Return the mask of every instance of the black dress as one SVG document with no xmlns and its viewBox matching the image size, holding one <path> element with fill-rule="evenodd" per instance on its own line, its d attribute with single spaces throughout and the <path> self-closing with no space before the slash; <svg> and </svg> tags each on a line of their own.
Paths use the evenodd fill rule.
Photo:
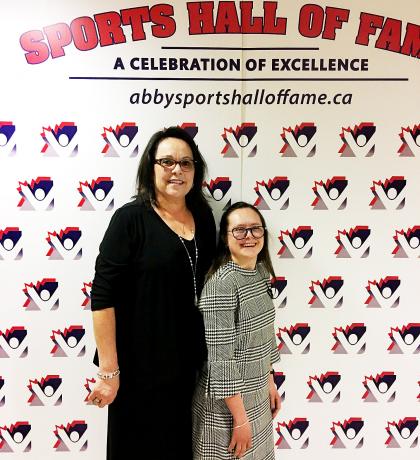
<svg viewBox="0 0 420 460">
<path fill-rule="evenodd" d="M 154 450 L 153 459 L 191 460 L 191 401 L 197 374 L 206 358 L 206 349 L 202 316 L 194 303 L 194 286 L 191 266 L 186 250 L 195 262 L 195 242 L 184 240 L 184 244 L 151 207 L 137 201 L 126 204 L 115 212 L 104 236 L 96 262 L 95 273 L 92 289 L 92 311 L 114 306 L 116 318 L 116 336 L 118 361 L 121 372 L 120 387 L 115 400 L 109 407 L 108 420 L 107 460 L 143 459 L 146 451 Z M 198 260 L 196 277 L 198 294 L 202 288 L 205 274 L 209 267 L 215 250 L 215 225 L 210 209 L 203 209 L 198 212 L 193 212 L 196 230 L 195 239 L 198 249 Z"/>
</svg>

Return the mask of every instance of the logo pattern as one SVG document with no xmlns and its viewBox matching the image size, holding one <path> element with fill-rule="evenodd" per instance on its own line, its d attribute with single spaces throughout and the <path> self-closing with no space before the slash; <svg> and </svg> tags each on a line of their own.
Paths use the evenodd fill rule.
<svg viewBox="0 0 420 460">
<path fill-rule="evenodd" d="M 40 177 L 33 179 L 29 184 L 27 181 L 19 182 L 19 186 L 17 189 L 21 197 L 18 206 L 21 210 L 45 210 L 49 211 L 54 209 L 54 199 L 52 190 L 53 186 L 53 182 L 50 177 Z"/>
<path fill-rule="evenodd" d="M 85 451 L 88 446 L 87 432 L 88 426 L 84 420 L 74 420 L 72 422 L 55 426 L 54 434 L 57 439 L 54 445 L 54 449 L 58 452 L 76 452 Z"/>
<path fill-rule="evenodd" d="M 64 229 L 59 231 L 59 233 L 55 232 L 48 232 L 48 236 L 46 239 L 50 247 L 46 255 L 51 260 L 79 260 L 82 256 L 82 252 L 81 239 L 82 233 L 78 227 L 67 227 Z"/>
<path fill-rule="evenodd" d="M 403 209 L 405 205 L 406 189 L 406 181 L 404 176 L 392 176 L 392 177 L 383 181 L 373 181 L 373 185 L 371 189 L 374 196 L 370 203 L 371 209 L 378 210 L 382 209 L 393 210 L 398 210 Z"/>
<path fill-rule="evenodd" d="M 394 354 L 416 354 L 420 353 L 420 323 L 410 323 L 401 327 L 392 327 L 389 336 L 391 340 L 391 343 L 388 348 L 389 353 Z"/>
<path fill-rule="evenodd" d="M 139 127 L 133 122 L 124 122 L 120 125 L 118 125 L 114 128 L 112 127 L 106 128 L 105 126 L 102 135 L 105 142 L 105 145 L 102 150 L 105 157 L 137 157 L 139 150 Z"/>
<path fill-rule="evenodd" d="M 63 122 L 53 128 L 49 127 L 44 127 L 41 136 L 44 142 L 44 145 L 41 151 L 45 157 L 52 157 L 56 156 L 67 157 L 75 157 L 78 153 L 78 140 L 77 131 L 78 129 L 74 122 Z"/>
<path fill-rule="evenodd" d="M 415 226 L 406 230 L 396 230 L 394 238 L 396 245 L 392 253 L 395 258 L 420 258 L 420 226 Z"/>
<path fill-rule="evenodd" d="M 79 182 L 78 190 L 82 198 L 77 206 L 82 210 L 94 211 L 97 210 L 111 211 L 114 207 L 114 200 L 112 192 L 114 184 L 110 177 L 98 177 L 95 181 L 93 178 L 90 184 L 88 181 L 83 182 Z"/>
<path fill-rule="evenodd" d="M 363 122 L 358 125 L 355 125 L 354 128 L 349 127 L 345 128 L 343 127 L 340 136 L 343 142 L 343 144 L 339 151 L 341 157 L 370 157 L 374 155 L 375 149 L 375 138 L 376 126 L 371 122 Z"/>
<path fill-rule="evenodd" d="M 344 282 L 340 276 L 332 276 L 322 281 L 312 281 L 309 287 L 312 294 L 312 296 L 309 302 L 311 308 L 338 308 L 342 306 L 343 302 L 342 289 Z"/>
<path fill-rule="evenodd" d="M 362 448 L 364 441 L 364 421 L 359 417 L 353 417 L 341 422 L 333 422 L 331 429 L 334 435 L 334 436 L 330 444 L 334 448 Z"/>
<path fill-rule="evenodd" d="M 281 231 L 279 238 L 281 244 L 281 248 L 278 254 L 281 258 L 308 258 L 312 256 L 312 241 L 313 231 L 310 226 L 299 226 L 299 227 L 290 231 L 289 230 Z"/>
<path fill-rule="evenodd" d="M 300 125 L 296 125 L 294 129 L 291 127 L 283 127 L 281 137 L 284 144 L 280 152 L 283 157 L 313 157 L 316 153 L 316 138 L 317 128 L 314 123 L 310 122 L 306 123 L 301 123 Z"/>
<path fill-rule="evenodd" d="M 310 349 L 310 343 L 309 336 L 311 328 L 307 323 L 297 323 L 287 328 L 279 328 L 277 335 L 279 342 L 278 348 L 282 354 L 304 354 L 309 353 Z"/>
<path fill-rule="evenodd" d="M 388 276 L 383 279 L 381 278 L 379 282 L 375 281 L 368 281 L 368 286 L 366 286 L 369 296 L 365 302 L 366 306 L 372 308 L 394 308 L 398 306 L 400 297 L 399 294 L 399 289 L 401 282 L 398 276 Z"/>
<path fill-rule="evenodd" d="M 285 277 L 275 277 L 270 280 L 270 287 L 269 294 L 272 298 L 276 308 L 282 308 L 286 307 L 287 301 L 286 286 L 287 288 L 287 281 Z"/>
<path fill-rule="evenodd" d="M 82 307 L 84 307 L 84 310 L 91 310 L 91 296 L 92 282 L 86 283 L 85 281 L 83 284 L 83 288 L 81 289 L 84 295 L 84 300 L 82 304 Z"/>
<path fill-rule="evenodd" d="M 338 231 L 338 235 L 335 237 L 339 245 L 335 253 L 337 258 L 364 258 L 369 256 L 370 248 L 370 238 L 371 231 L 368 226 L 357 226 L 348 230 Z"/>
<path fill-rule="evenodd" d="M 35 283 L 26 283 L 23 291 L 27 298 L 23 306 L 27 311 L 37 311 L 41 310 L 45 311 L 58 309 L 59 305 L 58 288 L 58 281 L 54 278 L 45 278 Z"/>
<path fill-rule="evenodd" d="M 305 418 L 296 418 L 287 422 L 279 422 L 276 429 L 279 436 L 275 446 L 279 449 L 304 449 L 308 447 L 309 443 L 309 421 Z"/>
<path fill-rule="evenodd" d="M 10 121 L 0 121 L 0 156 L 14 156 L 16 153 L 16 147 L 15 136 L 16 126 Z"/>
<path fill-rule="evenodd" d="M 268 179 L 267 184 L 265 181 L 257 182 L 254 189 L 258 197 L 253 205 L 260 210 L 266 210 L 275 209 L 286 210 L 289 206 L 289 188 L 290 182 L 287 177 L 277 176 L 272 179 Z"/>
<path fill-rule="evenodd" d="M 254 157 L 257 153 L 257 128 L 254 123 L 243 123 L 235 128 L 224 128 L 224 132 L 222 135 L 225 145 L 221 152 L 224 158 L 237 158 L 243 155 L 249 157 Z"/>
<path fill-rule="evenodd" d="M 419 422 L 416 417 L 407 417 L 397 422 L 393 421 L 388 423 L 386 429 L 385 427 L 388 437 L 385 443 L 387 448 L 413 448 L 418 446 L 418 442 L 420 433 Z"/>
<path fill-rule="evenodd" d="M 29 383 L 28 388 L 31 394 L 28 400 L 28 404 L 31 406 L 57 406 L 62 404 L 62 390 L 61 386 L 62 382 L 62 378 L 58 375 L 48 375 L 39 379 L 30 380 Z"/>
<path fill-rule="evenodd" d="M 28 354 L 28 342 L 27 338 L 28 334 L 26 328 L 23 326 L 14 326 L 9 329 L 7 329 L 3 333 L 0 329 L 0 358 L 25 358 Z"/>
<path fill-rule="evenodd" d="M 23 256 L 22 235 L 22 231 L 17 227 L 6 227 L 4 230 L 0 230 L 0 260 L 20 260 Z"/>
<path fill-rule="evenodd" d="M 335 340 L 335 342 L 332 348 L 333 353 L 338 354 L 361 354 L 366 352 L 366 331 L 367 329 L 364 323 L 352 323 L 351 325 L 335 328 L 332 334 Z"/>
<path fill-rule="evenodd" d="M 395 383 L 397 378 L 394 372 L 382 372 L 381 374 L 377 374 L 376 377 L 372 376 L 366 376 L 363 384 L 366 390 L 362 397 L 365 402 L 389 402 L 394 401 L 396 396 Z"/>
<path fill-rule="evenodd" d="M 80 325 L 73 325 L 68 328 L 65 328 L 63 332 L 60 330 L 53 330 L 50 339 L 54 342 L 54 346 L 51 351 L 52 357 L 81 357 L 85 355 L 86 350 L 85 341 L 86 343 L 85 331 L 84 327 Z"/>
<path fill-rule="evenodd" d="M 9 426 L 0 426 L 0 453 L 26 453 L 31 451 L 31 426 L 28 421 L 19 421 Z"/>
<path fill-rule="evenodd" d="M 314 210 L 343 210 L 347 207 L 348 185 L 348 180 L 343 176 L 334 176 L 330 179 L 326 179 L 325 183 L 322 181 L 315 181 L 314 187 L 312 188 L 316 196 L 312 204 Z"/>
<path fill-rule="evenodd" d="M 307 383 L 311 390 L 306 399 L 310 402 L 338 402 L 340 399 L 341 380 L 341 376 L 338 372 L 334 371 L 330 371 L 319 376 L 310 376 Z"/>
<path fill-rule="evenodd" d="M 398 151 L 400 157 L 410 157 L 419 156 L 420 152 L 420 124 L 412 127 L 401 128 L 401 131 L 399 135 L 402 143 Z"/>
</svg>

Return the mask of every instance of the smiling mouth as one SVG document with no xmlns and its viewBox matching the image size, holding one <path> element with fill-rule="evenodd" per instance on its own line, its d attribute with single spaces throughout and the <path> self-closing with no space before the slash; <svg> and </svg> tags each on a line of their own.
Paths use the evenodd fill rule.
<svg viewBox="0 0 420 460">
<path fill-rule="evenodd" d="M 181 185 L 185 183 L 183 182 L 185 181 L 179 180 L 174 179 L 172 180 L 167 181 L 171 184 Z"/>
<path fill-rule="evenodd" d="M 245 248 L 251 247 L 255 247 L 257 243 L 246 243 L 241 246 Z"/>
</svg>

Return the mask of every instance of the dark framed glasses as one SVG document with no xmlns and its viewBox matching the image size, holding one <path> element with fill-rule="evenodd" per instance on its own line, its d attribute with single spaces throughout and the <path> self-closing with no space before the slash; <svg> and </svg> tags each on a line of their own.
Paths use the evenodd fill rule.
<svg viewBox="0 0 420 460">
<path fill-rule="evenodd" d="M 155 159 L 154 163 L 157 164 L 166 169 L 173 170 L 176 166 L 178 163 L 182 171 L 186 172 L 191 171 L 194 169 L 196 161 L 192 159 L 182 159 L 178 161 L 171 158 L 163 158 L 159 159 Z"/>
<path fill-rule="evenodd" d="M 229 231 L 233 236 L 236 240 L 241 240 L 246 238 L 248 234 L 249 231 L 253 237 L 257 239 L 258 239 L 264 236 L 265 232 L 265 227 L 261 226 L 253 226 L 251 227 L 237 227 Z"/>
</svg>

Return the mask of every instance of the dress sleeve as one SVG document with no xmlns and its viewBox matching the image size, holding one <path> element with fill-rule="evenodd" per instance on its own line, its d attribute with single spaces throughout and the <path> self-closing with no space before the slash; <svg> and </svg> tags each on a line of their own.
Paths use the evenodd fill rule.
<svg viewBox="0 0 420 460">
<path fill-rule="evenodd" d="M 131 213 L 125 208 L 120 208 L 114 214 L 106 231 L 99 248 L 99 254 L 96 260 L 95 269 L 95 274 L 92 286 L 91 298 L 93 311 L 115 306 L 118 293 L 118 286 L 133 257 L 134 251 L 135 231 L 135 223 Z"/>
<path fill-rule="evenodd" d="M 199 308 L 203 315 L 208 353 L 208 370 L 207 393 L 217 399 L 223 399 L 242 392 L 244 388 L 243 380 L 234 356 L 236 335 L 236 323 L 237 297 L 234 288 L 227 280 L 221 280 L 214 277 L 205 285 L 199 304 Z"/>
</svg>

